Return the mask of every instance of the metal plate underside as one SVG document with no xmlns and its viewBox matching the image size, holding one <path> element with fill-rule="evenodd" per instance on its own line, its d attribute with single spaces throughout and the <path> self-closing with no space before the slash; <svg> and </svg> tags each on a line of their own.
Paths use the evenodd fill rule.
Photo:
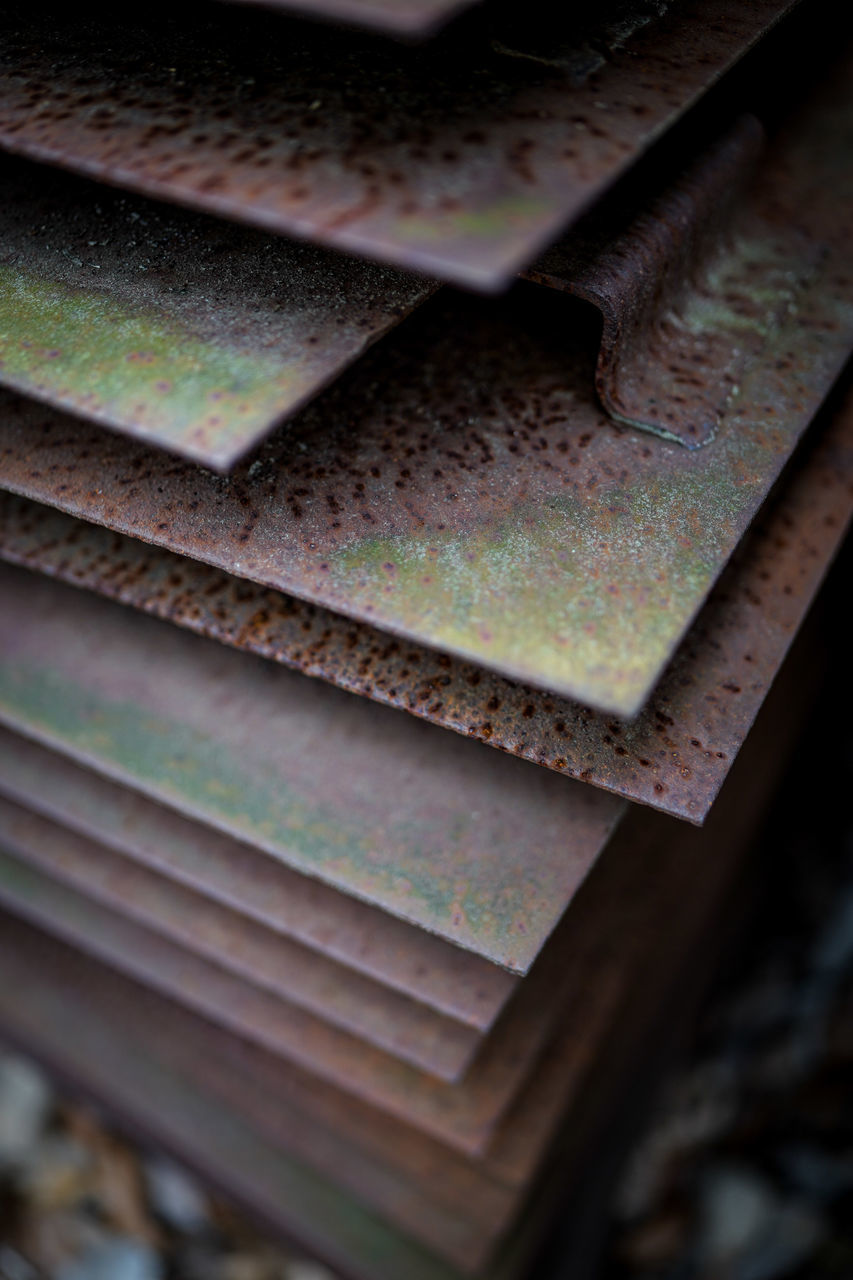
<svg viewBox="0 0 853 1280">
<path fill-rule="evenodd" d="M 481 1042 L 480 1033 L 341 966 L 318 952 L 308 950 L 126 859 L 19 806 L 0 799 L 0 825 L 6 850 L 120 917 L 125 917 L 282 1000 L 281 1017 L 287 1018 L 289 1005 L 437 1077 L 450 1081 L 460 1078 Z"/>
<path fill-rule="evenodd" d="M 473 4 L 477 0 L 230 0 L 230 3 L 244 3 L 303 14 L 307 17 L 334 20 L 375 29 L 395 35 L 410 38 L 422 38 L 428 36 L 457 13 Z"/>
<path fill-rule="evenodd" d="M 756 0 L 746 7 L 729 0 L 677 0 L 669 4 L 619 0 L 582 19 L 577 11 L 493 17 L 488 8 L 424 49 L 412 49 L 228 6 L 181 4 L 179 13 L 148 5 L 144 18 L 60 7 L 6 6 L 0 21 L 0 146 L 133 190 L 480 288 L 499 288 L 580 212 L 790 9 L 790 0 Z"/>
<path fill-rule="evenodd" d="M 334 890 L 312 877 L 299 875 L 275 859 L 198 824 L 27 739 L 0 728 L 0 794 L 245 918 L 248 924 L 271 931 L 413 1000 L 479 1032 L 488 1030 L 518 984 L 519 977 L 394 916 Z"/>
<path fill-rule="evenodd" d="M 574 952 L 573 925 L 568 914 L 505 1014 L 487 1038 L 470 1069 L 456 1082 L 440 1080 L 329 1026 L 213 964 L 69 888 L 29 864 L 29 852 L 48 823 L 23 813 L 17 823 L 15 839 L 27 861 L 4 851 L 0 855 L 0 901 L 43 928 L 179 1002 L 313 1076 L 438 1139 L 442 1143 L 468 1156 L 480 1156 L 560 1025 L 560 1016 L 576 987 L 576 973 L 569 963 Z M 63 832 L 46 833 L 51 844 L 61 843 Z"/>
<path fill-rule="evenodd" d="M 6 385 L 182 455 L 215 470 L 227 470 L 282 419 L 296 411 L 372 343 L 435 290 L 429 282 L 399 272 L 121 194 L 9 158 L 1 168 L 4 197 L 0 218 L 0 379 Z"/>
<path fill-rule="evenodd" d="M 142 1057 L 211 1091 L 229 1117 L 235 1111 L 269 1141 L 282 1144 L 372 1204 L 387 1203 L 389 1181 L 379 1171 L 384 1160 L 397 1190 L 396 1207 L 389 1210 L 399 1221 L 413 1201 L 424 1214 L 436 1199 L 480 1223 L 481 1243 L 501 1235 L 568 1112 L 569 1148 L 583 1142 L 587 1091 L 602 1075 L 595 1067 L 608 1052 L 610 1062 L 634 1062 L 637 1034 L 648 1034 L 658 1010 L 695 948 L 752 834 L 798 720 L 789 713 L 803 682 L 793 670 L 775 696 L 773 718 L 765 714 L 738 767 L 739 779 L 702 833 L 638 811 L 586 883 L 573 910 L 569 967 L 576 976 L 573 1001 L 562 1031 L 480 1162 L 465 1161 L 401 1124 L 390 1123 L 358 1102 L 340 1104 L 339 1094 L 304 1078 L 260 1049 L 245 1045 L 155 996 L 15 924 L 4 925 L 2 971 L 28 980 L 0 984 L 2 1020 L 41 1043 L 71 1015 L 83 993 L 85 1015 L 71 1039 L 75 1063 L 90 1057 L 97 1065 L 110 1060 L 104 1035 L 125 1045 L 141 1034 L 149 1049 Z M 39 986 L 43 1000 L 8 998 L 12 990 L 29 992 L 47 963 L 50 979 Z M 110 1098 L 117 1082 L 139 1077 L 107 1071 L 101 1087 Z M 359 1164 L 348 1144 L 380 1165 Z M 93 1029 L 91 1010 L 99 1009 L 100 1030 Z M 500 1185 L 516 1191 L 501 1198 Z"/>
<path fill-rule="evenodd" d="M 41 577 L 5 566 L 0 571 L 0 721 L 163 803 L 271 853 L 281 861 L 515 971 L 526 971 L 625 810 L 623 802 L 315 681 Z"/>
<path fill-rule="evenodd" d="M 842 366 L 853 340 L 853 170 L 853 100 L 846 65 L 789 130 L 778 137 L 760 174 L 761 225 L 790 232 L 808 210 L 808 271 L 779 283 L 762 357 L 749 367 L 713 444 L 694 451 L 609 422 L 593 399 L 588 314 L 579 303 L 529 284 L 499 302 L 447 296 L 435 298 L 261 448 L 257 458 L 224 480 L 7 393 L 0 395 L 0 486 L 457 656 L 625 717 L 637 714 Z"/>
<path fill-rule="evenodd" d="M 0 494 L 0 557 L 100 593 L 230 645 L 247 650 L 393 706 L 542 765 L 693 822 L 703 822 L 743 742 L 850 521 L 853 495 L 853 390 L 848 389 L 824 410 L 792 471 L 748 535 L 677 652 L 646 708 L 632 721 L 622 722 L 421 647 L 400 643 L 365 624 L 353 623 L 335 614 L 9 494 Z M 33 795 L 44 763 L 32 767 Z"/>
</svg>

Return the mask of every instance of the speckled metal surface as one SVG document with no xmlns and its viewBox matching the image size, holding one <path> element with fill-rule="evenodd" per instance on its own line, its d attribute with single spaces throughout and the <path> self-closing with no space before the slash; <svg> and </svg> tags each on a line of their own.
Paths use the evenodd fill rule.
<svg viewBox="0 0 853 1280">
<path fill-rule="evenodd" d="M 755 169 L 764 134 L 757 119 L 745 115 L 635 216 L 626 218 L 626 195 L 621 189 L 592 212 L 568 237 L 554 245 L 525 273 L 527 278 L 590 301 L 603 315 L 602 339 L 596 366 L 596 388 L 603 405 L 616 420 L 693 448 L 712 442 L 735 398 L 745 368 L 762 357 L 767 331 L 779 322 L 776 313 L 790 305 L 793 281 L 808 274 L 821 246 L 803 239 L 797 227 L 774 238 L 754 222 L 749 202 L 738 203 Z"/>
<path fill-rule="evenodd" d="M 853 392 L 848 388 L 825 408 L 798 460 L 721 579 L 641 714 L 632 721 L 617 720 L 420 646 L 400 642 L 364 624 L 351 623 L 337 615 L 17 497 L 0 494 L 0 557 L 98 592 L 238 648 L 246 649 L 560 772 L 696 823 L 705 819 L 849 523 L 853 506 Z"/>
<path fill-rule="evenodd" d="M 138 191 L 477 287 L 500 287 L 576 216 L 791 7 L 790 0 L 754 0 L 748 7 L 729 0 L 620 0 L 597 6 L 594 15 L 544 5 L 536 15 L 489 8 L 416 51 L 249 10 L 204 4 L 148 5 L 144 16 L 59 6 L 6 5 L 0 26 L 0 146 Z"/>
<path fill-rule="evenodd" d="M 311 878 L 295 873 L 278 861 L 208 827 L 204 827 L 25 738 L 0 728 L 0 794 L 84 837 L 105 846 L 142 867 L 240 915 L 263 931 L 270 930 L 342 965 L 482 1033 L 490 1027 L 518 984 L 517 976 L 473 954 Z"/>
<path fill-rule="evenodd" d="M 132 920 L 282 1000 L 281 1017 L 286 1019 L 290 1005 L 322 1020 L 434 1076 L 450 1081 L 460 1078 L 481 1041 L 481 1034 L 346 968 L 198 895 L 16 804 L 0 799 L 0 825 L 5 849 L 116 914 Z"/>
<path fill-rule="evenodd" d="M 141 200 L 8 158 L 0 169 L 4 198 L 0 221 L 0 382 L 180 454 L 215 470 L 226 470 L 435 289 L 427 280 Z"/>
<path fill-rule="evenodd" d="M 760 358 L 748 368 L 713 444 L 695 451 L 610 422 L 593 399 L 589 317 L 584 305 L 530 284 L 499 303 L 441 295 L 426 305 L 225 481 L 13 396 L 0 394 L 0 486 L 505 674 L 625 717 L 636 715 L 839 372 L 853 342 L 853 179 L 848 161 L 853 142 L 853 102 L 847 64 L 828 76 L 820 94 L 776 140 L 762 168 L 754 208 L 768 237 L 800 227 L 815 260 L 801 278 L 802 257 L 768 310 L 775 318 Z"/>
<path fill-rule="evenodd" d="M 625 803 L 372 703 L 55 582 L 4 565 L 0 573 L 0 721 L 167 805 L 256 846 L 291 866 L 515 971 L 526 971 L 621 817 Z"/>
</svg>

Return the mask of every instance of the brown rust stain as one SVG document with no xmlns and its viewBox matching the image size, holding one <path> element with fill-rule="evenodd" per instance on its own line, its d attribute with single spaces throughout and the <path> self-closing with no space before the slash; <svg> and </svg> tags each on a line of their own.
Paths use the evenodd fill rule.
<svg viewBox="0 0 853 1280">
<path fill-rule="evenodd" d="M 179 15 L 160 8 L 141 17 L 99 13 L 94 21 L 80 5 L 35 14 L 19 5 L 0 22 L 0 146 L 138 191 L 481 288 L 498 288 L 523 266 L 793 6 L 786 0 L 758 0 L 746 7 L 729 0 L 679 0 L 668 7 L 639 1 L 600 5 L 594 17 L 545 9 L 535 21 L 518 24 L 487 9 L 425 49 L 412 50 L 258 13 L 184 4 Z M 535 52 L 545 43 L 553 66 Z"/>
</svg>

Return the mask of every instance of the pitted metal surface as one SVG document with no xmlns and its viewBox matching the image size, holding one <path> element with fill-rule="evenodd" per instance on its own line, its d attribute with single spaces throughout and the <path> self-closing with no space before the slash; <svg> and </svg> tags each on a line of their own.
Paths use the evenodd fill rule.
<svg viewBox="0 0 853 1280">
<path fill-rule="evenodd" d="M 639 0 L 600 4 L 592 16 L 547 5 L 536 15 L 495 17 L 490 7 L 421 50 L 391 44 L 207 1 L 175 7 L 149 6 L 142 16 L 65 6 L 7 6 L 0 22 L 0 146 L 110 183 L 478 288 L 503 286 L 599 194 L 793 6 L 789 0 L 754 0 L 748 7 L 729 0 Z"/>
<path fill-rule="evenodd" d="M 733 763 L 849 523 L 853 506 L 853 393 L 848 389 L 825 409 L 810 441 L 729 566 L 655 689 L 648 706 L 632 721 L 621 721 L 420 646 L 403 643 L 364 624 L 353 623 L 340 616 L 11 495 L 0 495 L 0 558 L 98 592 L 229 645 L 248 650 L 607 790 L 694 822 L 703 821 Z"/>
<path fill-rule="evenodd" d="M 13 396 L 0 394 L 0 487 L 369 623 L 401 637 L 626 718 L 638 713 L 845 362 L 853 343 L 853 196 L 849 156 L 853 143 L 853 108 L 847 64 L 828 74 L 820 93 L 775 140 L 760 170 L 751 205 L 756 231 L 807 246 L 785 281 L 789 305 L 774 308 L 759 358 L 748 365 L 713 445 L 693 451 L 633 429 L 615 426 L 599 409 L 592 386 L 592 335 L 585 306 L 530 284 L 499 303 L 439 294 L 225 480 Z"/>
</svg>

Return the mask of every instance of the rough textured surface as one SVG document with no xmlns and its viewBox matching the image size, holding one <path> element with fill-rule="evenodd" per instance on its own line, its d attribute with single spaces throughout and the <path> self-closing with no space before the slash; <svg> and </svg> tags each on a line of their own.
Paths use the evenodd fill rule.
<svg viewBox="0 0 853 1280">
<path fill-rule="evenodd" d="M 632 721 L 620 721 L 428 649 L 398 641 L 374 629 L 313 606 L 9 494 L 0 494 L 0 558 L 100 593 L 237 648 L 246 649 L 584 781 L 695 822 L 703 821 L 733 762 L 842 537 L 853 510 L 853 404 L 849 387 L 833 399 L 798 455 L 796 472 L 787 475 L 741 546 L 657 686 L 647 707 Z"/>
<path fill-rule="evenodd" d="M 756 170 L 763 134 L 758 120 L 746 115 L 671 180 L 665 190 L 626 217 L 627 193 L 621 188 L 592 211 L 571 234 L 555 245 L 525 273 L 527 278 L 590 301 L 603 315 L 602 339 L 596 366 L 596 388 L 603 405 L 616 420 L 695 449 L 712 442 L 736 396 L 743 373 L 762 354 L 767 335 L 790 304 L 800 279 L 807 279 L 821 250 L 794 228 L 774 240 L 754 224 L 743 192 Z"/>
<path fill-rule="evenodd" d="M 56 5 L 38 13 L 19 3 L 6 8 L 0 30 L 0 146 L 126 187 L 478 287 L 499 287 L 599 193 L 792 6 L 785 0 L 756 0 L 747 7 L 728 0 L 680 0 L 667 6 L 656 0 L 618 0 L 583 18 L 575 8 L 494 17 L 489 6 L 466 27 L 415 51 L 226 6 L 181 4 L 180 13 L 150 4 L 144 16 L 97 14 Z"/>
<path fill-rule="evenodd" d="M 5 723 L 166 804 L 270 853 L 281 861 L 511 969 L 526 971 L 621 817 L 625 804 L 608 796 L 283 669 L 48 580 L 4 566 L 0 615 L 0 717 Z"/>
<path fill-rule="evenodd" d="M 442 296 L 426 305 L 225 481 L 9 395 L 0 397 L 0 486 L 499 671 L 625 717 L 639 710 L 843 365 L 853 342 L 853 257 L 849 155 L 853 140 L 853 101 L 844 64 L 772 148 L 761 171 L 754 213 L 765 233 L 791 234 L 808 212 L 807 242 L 821 251 L 804 278 L 794 271 L 787 306 L 774 309 L 760 358 L 748 367 L 713 445 L 696 451 L 609 423 L 594 402 L 585 320 L 561 297 L 532 284 L 500 304 Z"/>
<path fill-rule="evenodd" d="M 5 202 L 0 217 L 0 381 L 30 395 L 144 439 L 218 470 L 227 470 L 283 418 L 291 414 L 435 289 L 419 278 L 145 201 L 9 159 L 1 167 Z"/>
</svg>

